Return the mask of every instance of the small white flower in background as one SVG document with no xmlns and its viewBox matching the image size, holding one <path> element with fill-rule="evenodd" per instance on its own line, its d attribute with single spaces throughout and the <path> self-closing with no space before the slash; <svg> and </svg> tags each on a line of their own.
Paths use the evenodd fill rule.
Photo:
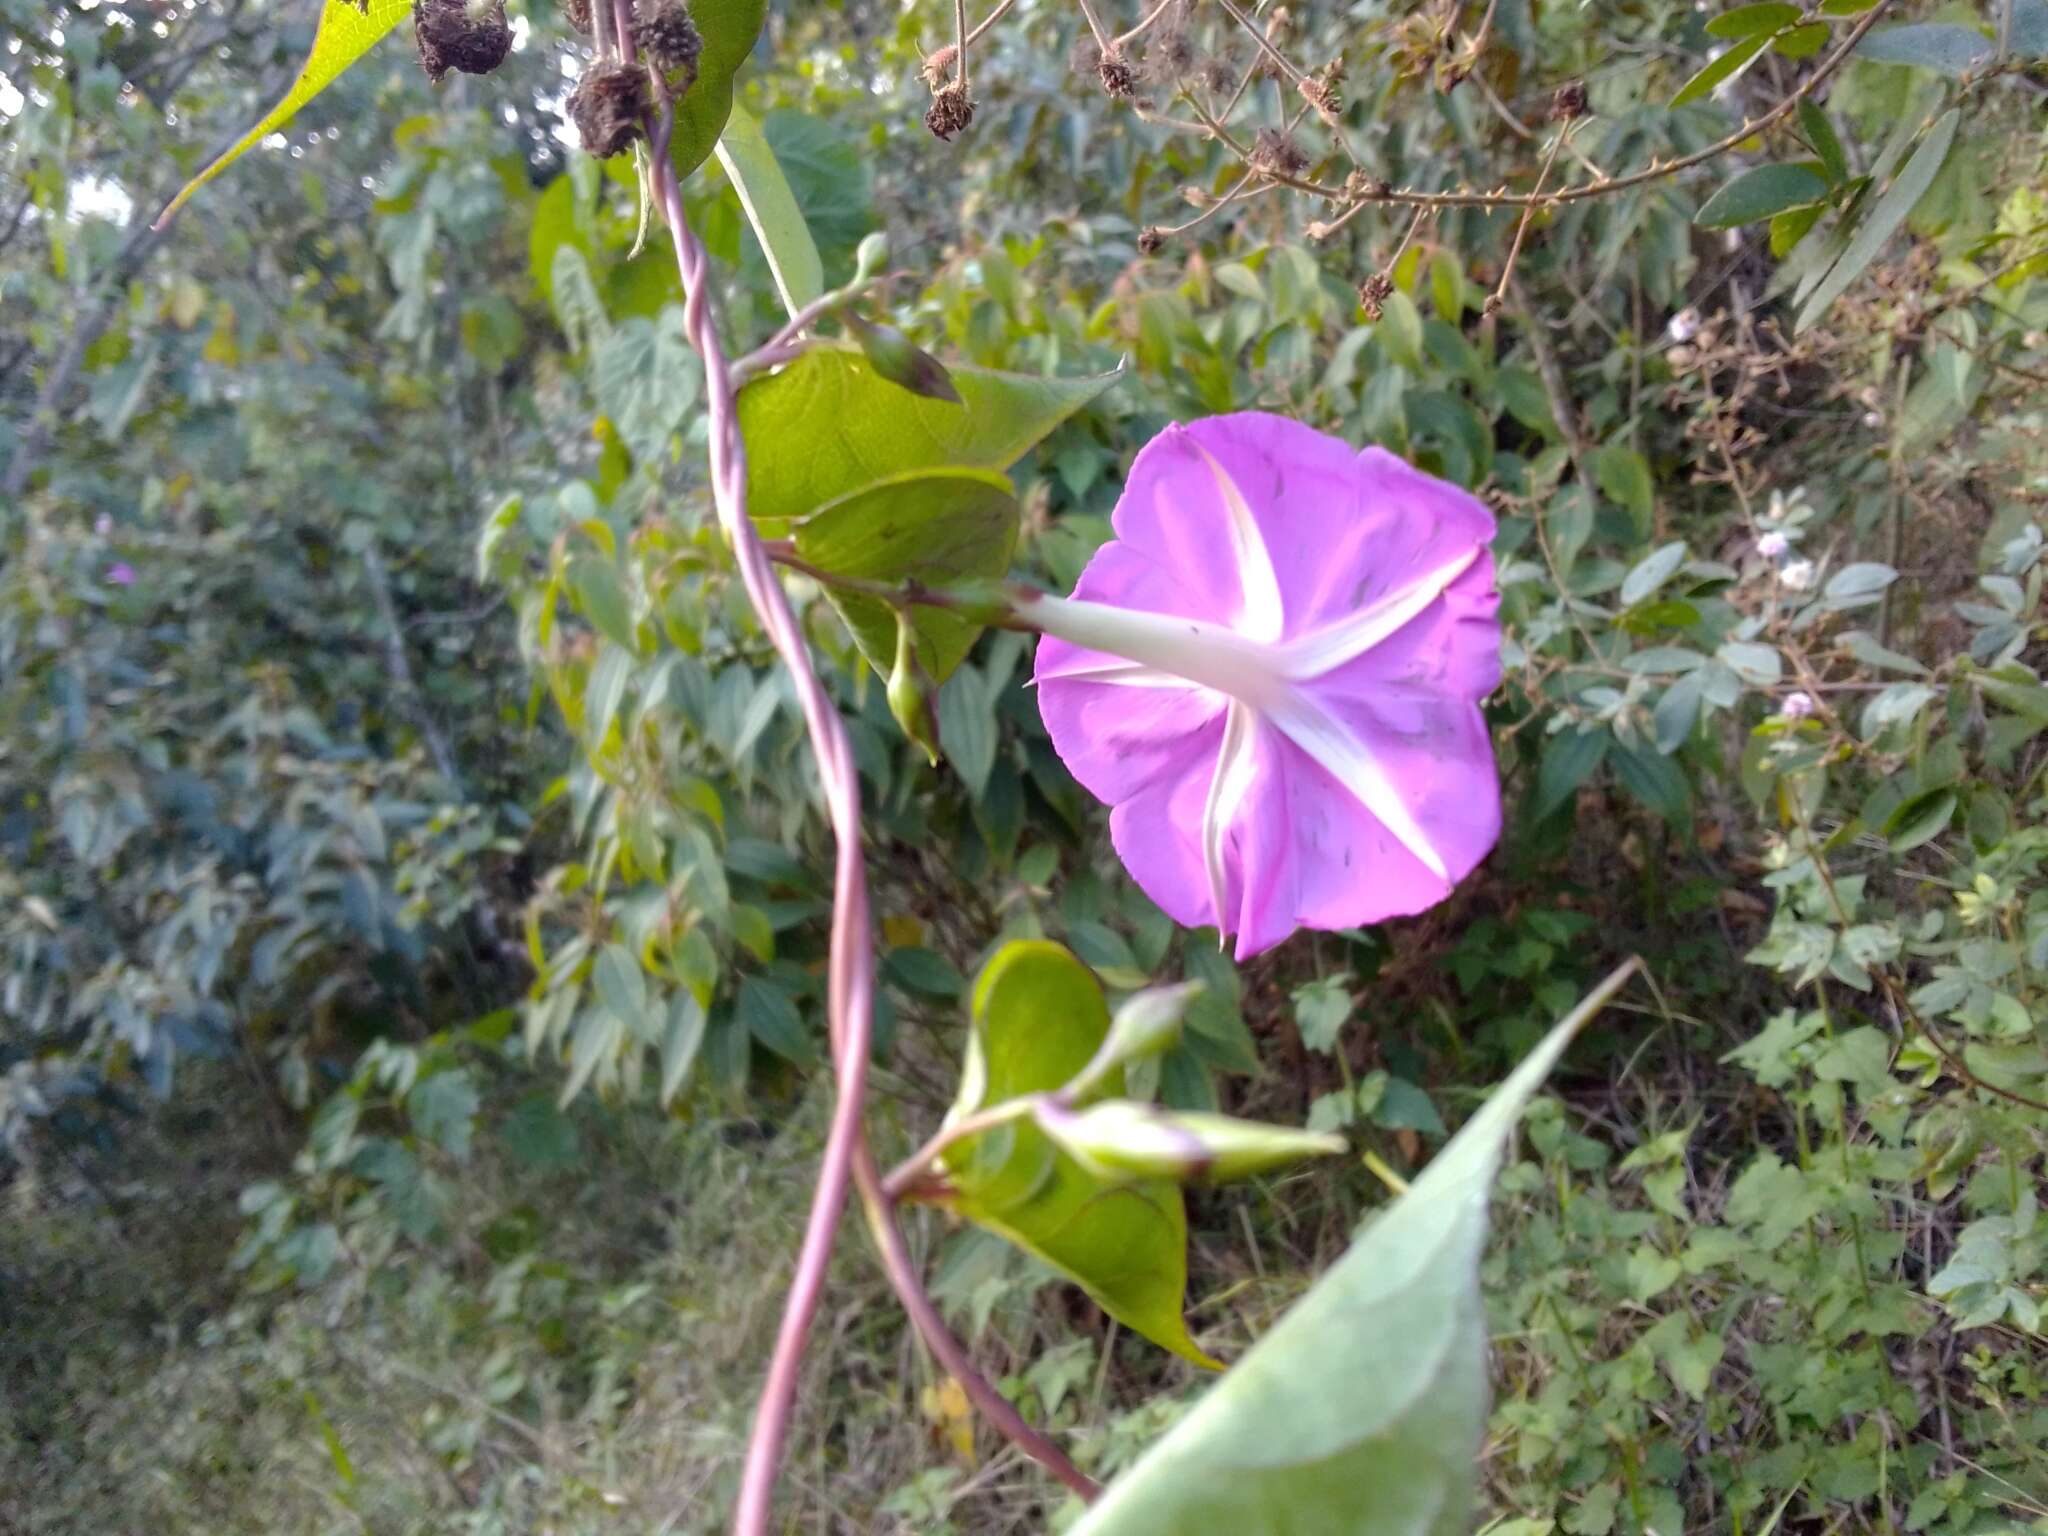
<svg viewBox="0 0 2048 1536">
<path fill-rule="evenodd" d="M 1778 580 L 1782 586 L 1791 591 L 1804 591 L 1812 586 L 1816 568 L 1811 560 L 1801 559 L 1784 565 L 1778 573 Z"/>
<path fill-rule="evenodd" d="M 1789 541 L 1784 533 L 1773 530 L 1762 535 L 1756 542 L 1757 553 L 1766 558 L 1774 559 L 1786 553 L 1789 548 Z"/>
<path fill-rule="evenodd" d="M 1696 308 L 1688 308 L 1673 315 L 1667 326 L 1666 335 L 1673 342 L 1682 344 L 1690 341 L 1699 332 L 1700 316 Z"/>
<path fill-rule="evenodd" d="M 1779 712 L 1782 718 L 1788 721 L 1797 721 L 1805 719 L 1815 712 L 1815 703 L 1809 694 L 1802 691 L 1790 694 L 1782 701 Z"/>
<path fill-rule="evenodd" d="M 1869 410 L 1862 416 L 1862 424 L 1867 428 L 1874 430 L 1881 429 L 1884 425 L 1884 416 L 1879 410 Z"/>
<path fill-rule="evenodd" d="M 109 514 L 101 513 L 96 518 L 93 525 L 95 534 L 100 537 L 105 537 L 112 531 L 112 520 Z"/>
</svg>

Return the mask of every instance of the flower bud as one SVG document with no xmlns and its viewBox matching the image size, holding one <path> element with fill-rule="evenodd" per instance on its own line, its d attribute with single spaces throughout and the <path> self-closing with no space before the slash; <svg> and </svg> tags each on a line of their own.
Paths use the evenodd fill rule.
<svg viewBox="0 0 2048 1536">
<path fill-rule="evenodd" d="M 843 316 L 877 375 L 919 396 L 960 404 L 959 396 L 945 367 L 892 326 L 874 323 L 849 312 Z"/>
<path fill-rule="evenodd" d="M 1306 1157 L 1343 1152 L 1347 1145 L 1343 1137 L 1256 1123 L 1217 1114 L 1171 1111 L 1126 1100 L 1113 1100 L 1072 1111 L 1048 1099 L 1033 1110 L 1036 1124 L 1061 1148 L 1100 1177 L 1113 1180 L 1152 1178 L 1222 1181 L 1252 1176 Z"/>
<path fill-rule="evenodd" d="M 1203 982 L 1196 980 L 1171 986 L 1148 988 L 1132 995 L 1119 1007 L 1101 1046 L 1080 1074 L 1063 1089 L 1062 1097 L 1069 1103 L 1085 1100 L 1091 1090 L 1121 1067 L 1165 1053 L 1179 1042 L 1184 1016 L 1193 1002 L 1206 988 Z"/>
<path fill-rule="evenodd" d="M 886 269 L 891 255 L 888 237 L 883 231 L 875 231 L 862 238 L 856 250 L 855 284 L 863 284 L 873 279 Z"/>
<path fill-rule="evenodd" d="M 908 613 L 899 611 L 896 656 L 887 687 L 887 698 L 892 714 L 908 738 L 922 748 L 933 765 L 938 764 L 939 736 L 933 693 L 929 679 L 917 659 L 915 629 Z"/>
</svg>

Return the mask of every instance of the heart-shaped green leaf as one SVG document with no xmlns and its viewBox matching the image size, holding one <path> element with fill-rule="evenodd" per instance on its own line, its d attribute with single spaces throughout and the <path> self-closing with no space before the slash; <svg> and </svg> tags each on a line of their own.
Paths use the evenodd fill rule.
<svg viewBox="0 0 2048 1536">
<path fill-rule="evenodd" d="M 1000 577 L 1007 570 L 1017 537 L 1019 513 L 1008 479 L 1000 473 L 981 469 L 949 468 L 894 475 L 830 503 L 799 525 L 795 535 L 797 553 L 812 565 L 834 574 L 898 584 L 914 580 L 935 588 L 966 579 Z M 981 627 L 951 610 L 921 605 L 912 610 L 919 663 L 933 680 L 943 682 L 966 655 Z M 894 663 L 897 629 L 894 610 L 882 600 L 827 587 L 828 595 L 870 662 L 886 677 Z"/>
<path fill-rule="evenodd" d="M 711 154 L 724 129 L 733 104 L 734 78 L 751 53 L 766 18 L 766 0 L 693 0 L 689 11 L 702 40 L 696 79 L 676 104 L 669 152 L 679 178 L 688 176 Z"/>
<path fill-rule="evenodd" d="M 1194 1530 L 1244 1536 L 1463 1536 L 1487 1413 L 1487 1324 L 1478 1278 L 1492 1180 L 1505 1141 L 1524 1106 L 1577 1030 L 1635 969 L 1633 961 L 1610 978 L 1544 1040 L 1388 1211 L 1376 1218 L 1346 1254 L 1198 1405 L 1111 1486 L 1074 1529 L 1071 1536 L 1179 1536 Z"/>
<path fill-rule="evenodd" d="M 857 350 L 828 347 L 811 350 L 778 372 L 749 383 L 739 395 L 740 420 L 750 459 L 749 506 L 756 520 L 792 521 L 893 474 L 947 466 L 989 470 L 1006 469 L 1063 421 L 1119 379 L 1121 372 L 1078 378 L 1041 378 L 963 367 L 948 370 L 962 403 L 921 397 L 879 377 Z"/>
<path fill-rule="evenodd" d="M 1186 1220 L 1179 1186 L 1163 1180 L 1110 1184 L 1089 1174 L 1025 1120 L 961 1141 L 944 1155 L 959 1212 L 1068 1275 L 1109 1314 L 1144 1337 L 1200 1365 L 1217 1366 L 1189 1336 L 1182 1314 L 1186 1277 Z M 1018 941 L 1005 945 L 985 966 L 974 985 L 969 1042 L 955 1115 L 1066 1085 L 1091 1061 L 1110 1029 L 1110 1015 L 1099 984 L 1085 966 L 1060 945 L 1043 941 Z M 1123 1075 L 1120 1067 L 1102 1081 L 1102 1092 L 1121 1094 Z"/>
<path fill-rule="evenodd" d="M 411 0 L 326 0 L 309 57 L 286 94 L 253 126 L 178 192 L 156 220 L 161 228 L 195 192 L 271 132 L 276 131 L 398 25 L 411 9 Z"/>
</svg>

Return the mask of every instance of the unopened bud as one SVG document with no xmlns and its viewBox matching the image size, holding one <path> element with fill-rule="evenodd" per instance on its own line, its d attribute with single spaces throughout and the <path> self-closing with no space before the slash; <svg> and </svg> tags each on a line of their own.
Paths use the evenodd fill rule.
<svg viewBox="0 0 2048 1536">
<path fill-rule="evenodd" d="M 887 698 L 892 714 L 907 737 L 923 750 L 934 767 L 939 759 L 939 731 L 930 680 L 916 657 L 916 636 L 913 623 L 908 612 L 899 612 L 896 656 L 887 687 Z"/>
<path fill-rule="evenodd" d="M 1110 1180 L 1159 1179 L 1224 1181 L 1251 1176 L 1308 1157 L 1343 1152 L 1348 1145 L 1342 1137 L 1256 1123 L 1217 1114 L 1171 1111 L 1126 1100 L 1112 1100 L 1074 1111 L 1047 1099 L 1034 1109 L 1035 1122 L 1058 1146 L 1099 1176 Z"/>
<path fill-rule="evenodd" d="M 1178 1043 L 1186 1011 L 1206 987 L 1197 979 L 1172 986 L 1149 988 L 1132 995 L 1118 1008 L 1102 1044 L 1080 1074 L 1067 1085 L 1061 1096 L 1069 1104 L 1085 1101 L 1091 1091 L 1124 1066 L 1166 1053 Z"/>
<path fill-rule="evenodd" d="M 866 235 L 859 243 L 856 253 L 856 268 L 854 282 L 860 284 L 868 282 L 885 270 L 888 264 L 891 252 L 888 238 L 885 232 L 877 231 Z"/>
<path fill-rule="evenodd" d="M 903 333 L 891 326 L 868 321 L 850 312 L 843 316 L 867 359 L 878 375 L 918 396 L 959 404 L 960 398 L 945 367 L 909 340 Z"/>
</svg>

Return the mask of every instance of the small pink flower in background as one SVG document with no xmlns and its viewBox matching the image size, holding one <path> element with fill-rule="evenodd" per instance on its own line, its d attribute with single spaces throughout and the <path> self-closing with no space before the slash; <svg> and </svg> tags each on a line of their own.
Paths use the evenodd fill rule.
<svg viewBox="0 0 2048 1536">
<path fill-rule="evenodd" d="M 1783 555 L 1790 548 L 1789 541 L 1784 533 L 1777 531 L 1771 531 L 1762 535 L 1756 542 L 1756 551 L 1763 557 L 1773 559 Z"/>
<path fill-rule="evenodd" d="M 1792 693 L 1786 696 L 1780 706 L 1779 712 L 1782 718 L 1794 722 L 1806 719 L 1815 712 L 1815 702 L 1809 694 L 1802 691 Z"/>
<path fill-rule="evenodd" d="M 108 568 L 105 578 L 109 584 L 124 587 L 131 586 L 137 578 L 134 568 L 125 562 L 116 562 Z"/>
<path fill-rule="evenodd" d="M 1111 840 L 1139 886 L 1180 924 L 1234 934 L 1240 960 L 1274 946 L 1299 926 L 1336 930 L 1421 911 L 1439 902 L 1491 850 L 1500 829 L 1499 777 L 1479 704 L 1500 679 L 1500 635 L 1490 546 L 1495 520 L 1477 499 L 1375 447 L 1358 452 L 1340 440 L 1271 414 L 1240 413 L 1167 428 L 1138 454 L 1113 519 L 1116 538 L 1095 554 L 1068 601 L 1045 596 L 1020 605 L 1021 616 L 1043 631 L 1034 669 L 1041 712 L 1058 754 L 1083 785 L 1112 807 Z"/>
</svg>

